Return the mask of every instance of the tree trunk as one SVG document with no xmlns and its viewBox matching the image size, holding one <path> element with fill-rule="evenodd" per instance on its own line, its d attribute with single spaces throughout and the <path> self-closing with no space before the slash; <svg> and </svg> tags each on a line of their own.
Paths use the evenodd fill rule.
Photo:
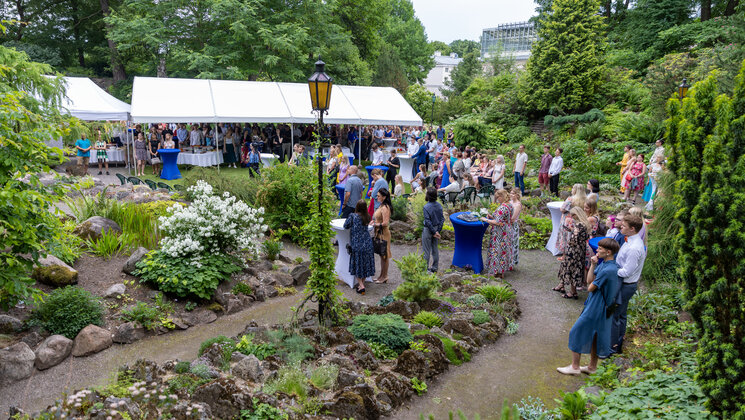
<svg viewBox="0 0 745 420">
<path fill-rule="evenodd" d="M 739 2 L 739 0 L 728 0 L 726 8 L 724 14 L 726 16 L 730 16 L 734 15 L 735 11 L 736 8 Z"/>
<path fill-rule="evenodd" d="M 612 0 L 606 0 L 605 3 L 605 9 L 604 14 L 606 18 L 606 19 L 610 19 L 612 14 Z"/>
<path fill-rule="evenodd" d="M 166 59 L 164 54 L 161 54 L 159 58 L 159 62 L 157 68 L 157 77 L 167 78 L 166 65 Z"/>
<path fill-rule="evenodd" d="M 701 22 L 706 21 L 710 19 L 711 17 L 711 0 L 701 0 Z"/>
<path fill-rule="evenodd" d="M 110 25 L 104 20 L 104 25 L 107 32 L 107 41 L 110 52 L 111 69 L 114 81 L 116 83 L 127 79 L 126 71 L 120 59 L 118 52 L 117 44 L 108 36 L 111 29 Z M 100 5 L 104 19 L 110 15 L 109 0 L 100 0 Z"/>
<path fill-rule="evenodd" d="M 73 29 L 74 43 L 76 47 L 78 58 L 79 65 L 82 67 L 85 67 L 84 49 L 82 44 L 80 32 L 80 18 L 78 14 L 78 4 L 77 0 L 71 0 L 71 6 L 73 22 Z"/>
<path fill-rule="evenodd" d="M 16 40 L 21 41 L 23 34 L 23 30 L 26 24 L 25 6 L 23 0 L 16 0 L 16 5 L 18 16 L 20 22 L 17 26 Z"/>
</svg>

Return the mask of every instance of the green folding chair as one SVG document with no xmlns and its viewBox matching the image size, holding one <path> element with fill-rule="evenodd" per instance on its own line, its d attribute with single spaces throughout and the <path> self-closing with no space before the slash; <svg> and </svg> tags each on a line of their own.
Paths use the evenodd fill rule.
<svg viewBox="0 0 745 420">
<path fill-rule="evenodd" d="M 121 185 L 125 185 L 127 182 L 127 178 L 123 175 L 119 173 L 115 173 L 116 176 L 119 180 L 121 184 Z"/>
<path fill-rule="evenodd" d="M 474 187 L 466 187 L 463 191 L 463 195 L 461 199 L 461 203 L 466 203 L 471 204 L 474 202 L 476 195 L 476 188 Z"/>
<path fill-rule="evenodd" d="M 175 184 L 173 187 L 175 190 L 181 192 L 186 191 L 186 189 L 183 185 L 179 184 Z"/>
<path fill-rule="evenodd" d="M 173 190 L 172 189 L 171 186 L 163 182 L 158 182 L 157 185 L 160 189 L 161 188 L 168 190 L 169 192 Z"/>
<path fill-rule="evenodd" d="M 156 182 L 148 179 L 145 179 L 144 181 L 151 189 L 152 190 L 157 190 L 158 188 L 158 187 Z"/>
<path fill-rule="evenodd" d="M 495 187 L 492 185 L 484 185 L 476 195 L 478 197 L 483 201 L 486 200 L 490 202 L 493 195 L 495 191 Z"/>
<path fill-rule="evenodd" d="M 130 177 L 129 176 L 128 181 L 134 185 L 141 185 L 143 182 L 139 178 L 135 177 Z"/>
</svg>

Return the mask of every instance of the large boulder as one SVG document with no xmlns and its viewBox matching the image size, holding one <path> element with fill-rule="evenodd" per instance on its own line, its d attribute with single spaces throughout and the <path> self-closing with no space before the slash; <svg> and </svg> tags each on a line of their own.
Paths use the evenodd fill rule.
<svg viewBox="0 0 745 420">
<path fill-rule="evenodd" d="M 129 414 L 129 418 L 141 418 L 141 411 L 137 403 L 132 401 L 130 398 L 120 398 L 113 396 L 108 396 L 104 401 L 104 407 L 111 410 L 115 410 L 120 412 Z"/>
<path fill-rule="evenodd" d="M 184 322 L 190 326 L 193 326 L 201 324 L 208 324 L 213 322 L 217 319 L 217 315 L 212 311 L 203 308 L 199 308 L 192 311 L 184 313 L 181 317 Z"/>
<path fill-rule="evenodd" d="M 241 410 L 249 410 L 253 408 L 252 398 L 247 389 L 239 385 L 232 379 L 223 377 L 199 387 L 195 390 L 192 396 L 192 400 L 196 402 L 202 402 L 210 406 L 212 414 L 214 418 L 231 419 L 239 416 Z"/>
<path fill-rule="evenodd" d="M 97 240 L 101 237 L 103 233 L 111 233 L 122 234 L 122 229 L 115 221 L 99 216 L 93 216 L 80 224 L 75 228 L 74 233 L 83 239 Z"/>
<path fill-rule="evenodd" d="M 378 368 L 379 364 L 378 360 L 367 343 L 361 340 L 348 345 L 342 345 L 337 347 L 337 351 L 352 357 L 352 358 L 360 368 L 367 369 L 372 371 Z"/>
<path fill-rule="evenodd" d="M 287 287 L 292 287 L 294 284 L 294 279 L 292 275 L 278 271 L 274 271 L 267 273 L 265 283 L 268 285 Z"/>
<path fill-rule="evenodd" d="M 256 383 L 260 383 L 264 377 L 264 373 L 261 366 L 261 363 L 255 355 L 249 355 L 246 357 L 241 359 L 232 369 L 232 373 L 236 376 L 242 379 Z"/>
<path fill-rule="evenodd" d="M 397 241 L 403 241 L 407 233 L 413 233 L 413 230 L 411 224 L 401 221 L 394 220 L 390 222 L 389 227 L 390 232 L 392 240 Z"/>
<path fill-rule="evenodd" d="M 379 419 L 380 413 L 375 396 L 374 389 L 366 383 L 363 383 L 345 388 L 335 394 L 333 401 L 324 404 L 324 410 L 337 418 L 372 419 Z"/>
<path fill-rule="evenodd" d="M 39 260 L 39 264 L 32 270 L 32 278 L 37 281 L 43 284 L 55 287 L 59 287 L 76 284 L 78 280 L 78 272 L 70 266 L 58 258 L 50 254 Z"/>
<path fill-rule="evenodd" d="M 417 377 L 420 379 L 430 378 L 440 374 L 448 368 L 448 361 L 444 352 L 444 348 L 442 343 L 437 337 L 430 335 L 417 336 L 417 340 L 423 341 L 426 345 L 429 351 L 425 353 L 421 351 L 411 349 L 405 351 L 396 359 L 396 363 L 393 370 L 408 377 Z"/>
<path fill-rule="evenodd" d="M 106 329 L 90 324 L 78 333 L 74 341 L 72 352 L 73 356 L 78 357 L 85 356 L 99 352 L 111 346 L 113 342 L 111 333 Z"/>
<path fill-rule="evenodd" d="M 291 271 L 291 275 L 295 281 L 295 285 L 302 286 L 306 284 L 309 278 L 311 273 L 309 268 L 309 264 L 304 263 L 295 266 Z"/>
<path fill-rule="evenodd" d="M 454 333 L 460 334 L 465 337 L 468 337 L 475 341 L 477 345 L 481 345 L 481 339 L 480 335 L 475 329 L 473 325 L 470 321 L 463 319 L 449 319 L 442 325 L 441 329 L 447 333 L 451 335 Z"/>
<path fill-rule="evenodd" d="M 22 322 L 18 319 L 14 317 L 6 315 L 0 315 L 0 334 L 12 334 L 18 332 L 22 330 L 23 326 Z"/>
<path fill-rule="evenodd" d="M 122 283 L 118 283 L 109 287 L 104 293 L 104 297 L 107 298 L 118 298 L 122 296 L 126 291 L 126 286 Z"/>
<path fill-rule="evenodd" d="M 375 383 L 378 388 L 387 394 L 395 407 L 400 405 L 413 394 L 413 389 L 410 382 L 403 378 L 397 376 L 391 372 L 384 372 L 375 379 Z"/>
<path fill-rule="evenodd" d="M 142 326 L 135 322 L 127 322 L 116 327 L 113 334 L 112 341 L 116 343 L 125 344 L 130 344 L 141 339 L 145 337 L 145 330 Z"/>
<path fill-rule="evenodd" d="M 384 307 L 380 306 L 372 306 L 368 308 L 366 312 L 369 314 L 383 314 L 390 313 L 399 315 L 405 319 L 412 319 L 420 310 L 419 303 L 400 300 L 397 300 Z"/>
<path fill-rule="evenodd" d="M 149 251 L 149 250 L 143 247 L 138 247 L 131 255 L 128 259 L 124 266 L 123 265 L 122 271 L 127 274 L 133 275 L 133 273 L 136 269 L 136 264 L 141 261 L 144 257 Z"/>
<path fill-rule="evenodd" d="M 0 349 L 0 385 L 6 385 L 30 377 L 34 370 L 34 363 L 36 356 L 29 346 L 25 343 L 21 342 L 14 345 Z"/>
<path fill-rule="evenodd" d="M 57 365 L 67 358 L 71 353 L 73 346 L 73 341 L 61 335 L 52 335 L 43 341 L 39 348 L 35 351 L 35 367 L 40 370 L 44 370 Z"/>
</svg>

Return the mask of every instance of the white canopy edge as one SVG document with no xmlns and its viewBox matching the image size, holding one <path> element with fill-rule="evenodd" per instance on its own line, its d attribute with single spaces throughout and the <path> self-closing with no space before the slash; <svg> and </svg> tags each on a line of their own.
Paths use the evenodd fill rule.
<svg viewBox="0 0 745 420">
<path fill-rule="evenodd" d="M 69 114 L 82 120 L 91 121 L 118 120 L 128 120 L 131 108 L 130 105 L 114 97 L 94 83 L 93 81 L 85 77 L 63 77 L 65 88 L 65 96 L 61 103 L 61 111 Z M 53 79 L 56 76 L 46 76 Z"/>
<path fill-rule="evenodd" d="M 132 95 L 132 118 L 134 122 L 147 123 L 237 122 L 255 123 L 316 123 L 316 117 L 312 110 L 307 85 L 302 83 L 289 83 L 166 78 L 135 77 Z M 395 89 L 388 87 L 371 87 L 335 85 L 332 90 L 329 113 L 324 116 L 324 122 L 331 124 L 387 125 L 422 125 L 422 119 Z"/>
</svg>

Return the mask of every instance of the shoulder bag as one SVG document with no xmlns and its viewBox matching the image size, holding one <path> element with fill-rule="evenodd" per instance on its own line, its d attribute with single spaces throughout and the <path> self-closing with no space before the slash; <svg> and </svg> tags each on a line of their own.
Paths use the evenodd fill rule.
<svg viewBox="0 0 745 420">
<path fill-rule="evenodd" d="M 376 232 L 373 241 L 373 247 L 374 253 L 383 256 L 387 256 L 387 241 L 381 238 L 382 229 L 376 228 Z"/>
</svg>

